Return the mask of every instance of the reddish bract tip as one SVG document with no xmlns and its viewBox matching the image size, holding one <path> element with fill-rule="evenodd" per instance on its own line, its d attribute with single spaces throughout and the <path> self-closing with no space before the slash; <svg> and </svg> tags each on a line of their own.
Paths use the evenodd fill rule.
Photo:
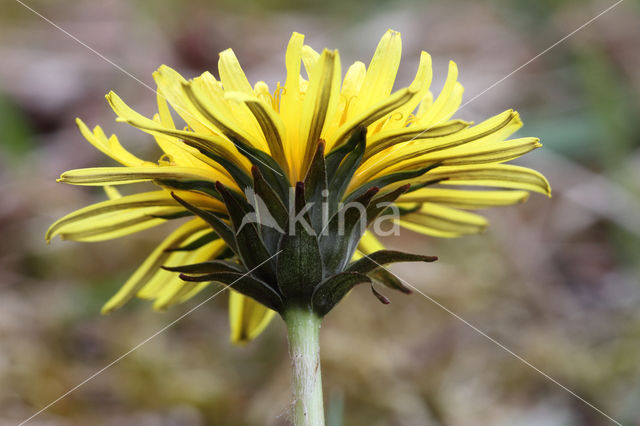
<svg viewBox="0 0 640 426">
<path fill-rule="evenodd" d="M 175 201 L 176 199 L 176 201 L 184 206 L 187 203 L 184 200 L 172 191 L 170 194 Z"/>
<path fill-rule="evenodd" d="M 324 139 L 319 139 L 318 144 L 317 151 L 323 154 L 324 154 L 325 146 L 326 148 L 326 143 Z"/>
<path fill-rule="evenodd" d="M 380 302 L 386 305 L 386 304 L 390 304 L 390 300 L 388 298 L 377 291 L 372 282 L 371 286 L 371 290 L 372 292 Z"/>
<path fill-rule="evenodd" d="M 371 187 L 367 192 L 367 194 L 372 196 L 378 193 L 380 189 L 379 187 L 375 186 L 373 187 Z"/>
<path fill-rule="evenodd" d="M 180 275 L 179 273 L 179 278 L 184 281 L 192 282 L 196 282 L 196 281 L 195 277 L 190 276 L 183 273 L 181 273 Z"/>
<path fill-rule="evenodd" d="M 226 190 L 226 188 L 220 181 L 216 181 L 215 184 L 216 189 L 221 193 L 222 192 Z"/>
</svg>

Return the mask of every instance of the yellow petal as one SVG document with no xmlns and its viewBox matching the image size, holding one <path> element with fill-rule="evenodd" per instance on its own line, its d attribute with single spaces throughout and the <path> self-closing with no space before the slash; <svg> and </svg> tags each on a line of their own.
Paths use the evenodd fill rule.
<svg viewBox="0 0 640 426">
<path fill-rule="evenodd" d="M 226 99 L 215 99 L 207 89 L 199 80 L 195 80 L 190 84 L 184 84 L 183 88 L 188 98 L 198 110 L 209 122 L 213 123 L 220 132 L 226 137 L 230 139 L 234 139 L 242 143 L 262 149 L 265 147 L 265 142 L 259 129 L 258 124 L 252 114 L 247 110 L 242 113 L 244 120 L 237 122 L 233 114 L 239 111 L 237 107 L 232 114 Z M 242 108 L 247 108 L 243 104 Z"/>
<path fill-rule="evenodd" d="M 381 39 L 372 58 L 367 70 L 360 94 L 354 105 L 354 114 L 361 113 L 389 96 L 393 87 L 400 62 L 402 46 L 400 33 L 392 30 L 388 30 Z"/>
<path fill-rule="evenodd" d="M 151 276 L 143 287 L 136 293 L 136 297 L 143 299 L 151 300 L 159 298 L 166 292 L 170 292 L 178 287 L 182 287 L 181 284 L 183 280 L 179 278 L 179 273 L 168 271 L 159 267 L 156 272 Z M 204 247 L 193 251 L 170 251 L 162 266 L 178 266 L 195 263 L 190 260 L 196 257 L 202 257 L 200 253 L 204 253 Z M 193 233 L 181 243 L 181 247 L 187 245 L 211 231 L 210 229 L 202 229 Z M 220 240 L 216 240 L 208 244 L 225 244 Z M 209 260 L 208 258 L 201 261 Z"/>
<path fill-rule="evenodd" d="M 185 167 L 171 166 L 163 167 L 105 167 L 77 169 L 64 172 L 58 180 L 60 182 L 78 185 L 93 186 L 116 185 L 135 183 L 157 179 L 189 181 L 203 181 L 215 184 L 216 180 L 216 176 L 212 173 L 205 173 L 202 169 Z"/>
<path fill-rule="evenodd" d="M 462 102 L 462 98 L 464 93 L 464 87 L 457 81 L 454 86 L 453 90 L 447 101 L 442 108 L 439 113 L 434 120 L 434 123 L 440 123 L 445 122 L 453 116 L 460 106 Z"/>
<path fill-rule="evenodd" d="M 384 129 L 397 129 L 405 126 L 410 115 L 424 96 L 428 91 L 432 80 L 432 66 L 431 57 L 428 53 L 423 51 L 421 53 L 419 65 L 415 77 L 410 86 L 414 90 L 417 92 L 415 97 L 409 102 L 400 107 L 393 115 L 399 115 L 397 119 L 388 120 L 385 125 Z"/>
<path fill-rule="evenodd" d="M 235 344 L 246 344 L 260 334 L 270 322 L 276 313 L 263 305 L 250 298 L 231 290 L 229 302 L 229 314 L 231 333 L 231 341 Z"/>
<path fill-rule="evenodd" d="M 464 235 L 463 233 L 450 231 L 445 231 L 424 225 L 402 220 L 395 220 L 395 222 L 401 227 L 412 231 L 421 234 L 439 238 L 453 238 L 460 237 Z"/>
<path fill-rule="evenodd" d="M 504 206 L 521 203 L 527 200 L 529 194 L 527 191 L 491 190 L 464 190 L 441 188 L 425 188 L 402 195 L 398 200 L 398 203 L 419 203 L 428 202 L 435 203 L 451 207 L 465 209 L 474 209 L 498 206 Z"/>
<path fill-rule="evenodd" d="M 333 140 L 340 126 L 354 116 L 351 106 L 358 94 L 363 83 L 366 73 L 366 66 L 361 62 L 357 61 L 349 67 L 347 71 L 342 85 L 340 97 L 336 111 L 333 117 L 325 124 L 325 128 L 323 132 L 325 140 L 329 141 Z"/>
<path fill-rule="evenodd" d="M 195 295 L 194 289 L 200 287 L 198 283 L 185 282 L 179 278 L 179 274 L 173 272 L 171 278 L 173 282 L 166 282 L 162 276 L 155 277 L 149 282 L 148 286 L 154 286 L 154 281 L 166 283 L 162 287 L 156 291 L 155 300 L 153 306 L 154 310 L 165 310 L 174 304 L 184 302 L 187 294 Z M 210 260 L 221 254 L 226 247 L 224 241 L 220 240 L 216 240 L 196 250 L 189 252 L 173 252 L 174 256 L 167 257 L 166 266 L 175 266 L 198 263 Z M 184 243 L 188 244 L 203 235 L 202 234 L 193 236 Z M 143 288 L 137 296 L 144 297 Z M 160 269 L 158 276 L 162 272 L 168 272 Z"/>
<path fill-rule="evenodd" d="M 159 94 L 168 101 L 175 110 L 194 131 L 207 134 L 213 133 L 214 129 L 198 111 L 193 106 L 186 97 L 182 89 L 182 84 L 187 82 L 180 74 L 166 65 L 162 65 L 158 70 L 153 73 L 153 77 L 158 87 Z"/>
<path fill-rule="evenodd" d="M 104 186 L 103 189 L 105 193 L 110 200 L 113 200 L 118 199 L 122 197 L 122 195 L 117 188 L 110 186 Z"/>
<path fill-rule="evenodd" d="M 252 94 L 253 90 L 251 85 L 245 75 L 232 49 L 228 49 L 220 53 L 219 58 L 218 67 L 222 83 L 225 90 L 238 91 L 245 93 Z"/>
<path fill-rule="evenodd" d="M 76 123 L 82 135 L 95 147 L 103 153 L 120 163 L 126 166 L 138 166 L 149 165 L 153 166 L 154 164 L 140 159 L 123 148 L 114 134 L 108 140 L 100 126 L 96 126 L 92 132 L 81 119 L 76 118 Z"/>
<path fill-rule="evenodd" d="M 133 218 L 122 216 L 128 212 L 140 216 L 147 216 L 169 208 L 175 208 L 179 211 L 184 209 L 173 198 L 168 191 L 162 190 L 119 197 L 91 205 L 75 211 L 63 217 L 51 225 L 45 236 L 48 241 L 57 235 L 79 230 L 113 224 L 113 219 L 126 220 Z M 188 202 L 201 208 L 222 212 L 226 211 L 223 205 L 219 200 L 195 193 L 184 191 L 175 191 L 179 196 Z"/>
<path fill-rule="evenodd" d="M 410 169 L 423 167 L 429 164 L 439 163 L 445 166 L 482 164 L 489 163 L 499 163 L 512 160 L 542 146 L 539 142 L 539 138 L 520 138 L 497 143 L 487 144 L 487 146 L 462 149 L 455 148 L 432 154 L 428 154 L 423 156 L 418 159 L 402 162 L 401 168 L 406 168 Z"/>
<path fill-rule="evenodd" d="M 185 291 L 178 296 L 176 303 L 182 303 L 194 297 L 213 283 L 210 282 L 204 282 L 200 283 L 194 283 L 195 285 L 189 289 L 185 289 Z"/>
<path fill-rule="evenodd" d="M 377 104 L 372 106 L 362 113 L 355 115 L 345 123 L 331 139 L 327 138 L 327 152 L 333 147 L 339 146 L 344 143 L 356 127 L 361 126 L 368 126 L 410 101 L 415 96 L 417 92 L 409 87 L 395 92 Z"/>
<path fill-rule="evenodd" d="M 321 55 L 308 45 L 304 45 L 302 51 L 302 58 L 303 64 L 307 73 L 308 77 L 311 78 L 312 71 Z"/>
<path fill-rule="evenodd" d="M 340 69 L 340 60 L 337 51 L 324 50 L 312 71 L 308 89 L 304 100 L 301 118 L 299 125 L 300 139 L 303 144 L 301 152 L 303 156 L 300 162 L 301 168 L 295 176 L 295 180 L 302 180 L 314 154 L 324 126 L 328 117 L 332 117 L 335 113 L 339 99 L 341 74 Z"/>
<path fill-rule="evenodd" d="M 537 138 L 528 137 L 487 144 L 483 146 L 468 147 L 464 146 L 453 148 L 452 149 L 422 156 L 420 160 L 413 163 L 407 161 L 406 166 L 411 167 L 415 164 L 440 163 L 443 165 L 465 165 L 509 161 L 542 146 Z"/>
<path fill-rule="evenodd" d="M 285 141 L 285 151 L 289 159 L 290 167 L 289 176 L 293 176 L 300 167 L 298 151 L 298 125 L 302 104 L 302 98 L 300 94 L 300 71 L 302 52 L 304 40 L 304 35 L 294 32 L 289 42 L 286 53 L 286 67 L 287 75 L 280 102 L 280 114 L 285 125 L 286 134 Z"/>
<path fill-rule="evenodd" d="M 360 241 L 358 245 L 358 250 L 363 253 L 368 255 L 376 251 L 383 250 L 385 249 L 384 245 L 381 243 L 371 231 L 366 231 Z"/>
<path fill-rule="evenodd" d="M 418 116 L 416 122 L 421 125 L 439 124 L 447 120 L 442 113 L 443 109 L 448 102 L 450 97 L 453 95 L 458 75 L 458 68 L 454 61 L 449 61 L 449 68 L 447 78 L 440 94 L 433 103 L 425 112 L 423 116 Z"/>
<path fill-rule="evenodd" d="M 404 134 L 412 134 L 414 129 L 418 130 L 422 127 L 410 126 L 405 133 L 402 130 L 398 131 L 399 139 L 394 138 L 394 132 L 381 132 L 371 137 L 372 142 L 371 147 L 356 175 L 358 182 L 365 181 L 390 166 L 394 166 L 405 160 L 420 158 L 426 158 L 428 154 L 446 150 L 442 155 L 453 154 L 460 155 L 460 149 L 456 151 L 450 149 L 468 144 L 471 150 L 481 145 L 486 148 L 493 142 L 500 142 L 523 126 L 518 114 L 510 109 L 475 126 L 460 131 L 442 135 L 440 129 L 446 132 L 448 124 L 433 125 L 419 131 L 404 143 L 391 144 L 401 138 Z M 435 135 L 443 137 L 429 138 L 424 136 L 432 131 L 436 131 Z M 423 137 L 431 140 L 422 142 Z M 390 150 L 381 149 L 393 146 Z M 391 141 L 387 140 L 387 136 L 392 137 Z M 457 122 L 452 122 L 453 127 Z"/>
<path fill-rule="evenodd" d="M 282 97 L 282 109 L 288 109 L 293 106 L 290 102 L 299 99 L 300 69 L 304 39 L 304 35 L 294 32 L 291 37 L 287 48 L 285 61 L 286 65 L 287 76 L 285 82 L 285 92 Z"/>
<path fill-rule="evenodd" d="M 280 116 L 275 112 L 271 106 L 255 96 L 241 94 L 237 92 L 229 96 L 239 102 L 244 102 L 261 127 L 262 133 L 267 143 L 270 154 L 284 170 L 289 170 L 288 161 L 284 149 L 285 128 Z"/>
<path fill-rule="evenodd" d="M 178 140 L 184 140 L 188 144 L 204 152 L 210 152 L 237 165 L 248 172 L 250 168 L 250 162 L 236 150 L 232 143 L 225 138 L 210 132 L 204 133 L 197 133 L 167 128 L 154 121 L 143 116 L 132 109 L 117 96 L 113 91 L 106 96 L 109 103 L 118 117 L 118 121 L 123 121 L 144 131 L 153 135 L 164 135 L 172 137 Z M 214 169 L 220 171 L 220 166 L 213 162 L 211 164 Z"/>
<path fill-rule="evenodd" d="M 358 95 L 364 82 L 366 74 L 366 69 L 365 64 L 359 61 L 356 61 L 349 67 L 345 75 L 342 87 L 341 93 L 345 98 L 349 98 Z"/>
<path fill-rule="evenodd" d="M 254 86 L 253 90 L 255 95 L 262 101 L 272 106 L 273 109 L 276 110 L 276 106 L 274 104 L 274 99 L 267 83 L 263 81 L 258 81 Z"/>
<path fill-rule="evenodd" d="M 202 160 L 202 154 L 195 149 L 185 144 L 181 141 L 175 138 L 167 136 L 163 134 L 155 134 L 154 137 L 159 146 L 171 159 L 174 165 L 197 167 L 207 169 L 210 167 L 207 162 Z M 170 129 L 175 129 L 175 125 L 165 98 L 158 93 L 157 98 L 158 109 L 159 113 L 154 117 L 154 121 L 164 127 Z"/>
<path fill-rule="evenodd" d="M 155 217 L 156 216 L 162 216 L 173 215 L 184 211 L 184 209 L 178 208 L 149 208 L 131 211 L 107 218 L 105 218 L 95 223 L 87 223 L 70 225 L 59 231 L 56 235 L 60 235 L 61 239 L 82 242 L 93 242 L 109 240 L 129 235 L 164 223 L 166 219 Z"/>
<path fill-rule="evenodd" d="M 421 99 L 417 110 L 415 114 L 416 118 L 414 119 L 414 123 L 418 121 L 418 117 L 419 117 L 423 116 L 428 109 L 432 106 L 433 102 L 433 94 L 428 90 Z"/>
<path fill-rule="evenodd" d="M 364 182 L 375 176 L 384 175 L 402 170 L 418 169 L 429 165 L 438 164 L 449 166 L 460 166 L 478 164 L 505 162 L 519 157 L 532 150 L 542 146 L 537 138 L 521 138 L 482 144 L 470 144 L 421 155 L 399 153 L 397 156 L 391 155 L 383 157 L 383 161 L 376 161 L 375 156 L 361 167 L 362 171 L 357 174 L 357 182 Z"/>
<path fill-rule="evenodd" d="M 494 165 L 455 166 L 451 167 L 439 167 L 423 176 L 417 183 L 434 180 L 442 180 L 443 184 L 449 185 L 472 186 L 481 186 L 520 189 L 541 193 L 550 196 L 551 192 L 549 183 L 545 177 L 540 173 L 532 169 L 514 165 L 506 164 L 498 164 Z"/>
<path fill-rule="evenodd" d="M 362 161 L 365 161 L 388 148 L 404 142 L 420 141 L 428 139 L 439 138 L 446 136 L 451 136 L 448 140 L 463 144 L 465 139 L 469 139 L 469 135 L 465 138 L 458 135 L 454 138 L 453 135 L 469 127 L 473 123 L 460 120 L 453 120 L 439 125 L 426 127 L 422 126 L 413 126 L 396 129 L 382 131 L 368 138 L 367 143 L 367 148 Z M 438 143 L 432 145 L 432 149 L 438 146 L 443 146 L 442 139 L 438 139 Z M 421 143 L 420 146 L 426 146 L 426 143 Z M 451 143 L 447 146 L 451 146 L 455 143 Z"/>
<path fill-rule="evenodd" d="M 438 236 L 456 236 L 481 232 L 486 228 L 487 222 L 485 218 L 479 215 L 443 206 L 433 203 L 424 203 L 418 212 L 406 214 L 401 217 L 399 222 L 401 226 L 427 234 Z"/>
<path fill-rule="evenodd" d="M 250 86 L 247 80 L 244 84 L 237 83 L 230 85 L 234 88 L 241 86 L 241 91 L 222 86 L 211 73 L 206 72 L 189 83 L 185 83 L 182 87 L 187 97 L 198 110 L 216 129 L 219 133 L 228 137 L 232 136 L 258 148 L 264 150 L 266 145 L 257 122 L 245 105 L 237 102 L 229 102 L 228 95 L 232 93 L 238 93 L 246 95 L 253 95 L 253 90 L 246 90 Z"/>
<path fill-rule="evenodd" d="M 202 219 L 196 218 L 182 225 L 176 230 L 159 245 L 134 273 L 115 295 L 103 306 L 102 311 L 103 315 L 119 308 L 132 298 L 153 276 L 164 263 L 171 252 L 165 250 L 171 248 L 176 248 L 194 233 L 209 227 Z"/>
<path fill-rule="evenodd" d="M 451 132 L 436 139 L 421 143 L 416 142 L 400 146 L 399 149 L 394 151 L 396 156 L 413 155 L 421 155 L 465 145 L 472 147 L 485 146 L 491 143 L 503 141 L 522 127 L 522 123 L 518 113 L 512 110 L 507 110 L 474 126 L 463 129 L 459 132 Z M 441 128 L 445 129 L 459 121 L 451 121 L 449 122 L 430 125 L 425 132 L 425 134 L 432 130 Z M 422 135 L 418 135 L 413 141 L 419 141 Z M 411 126 L 410 129 L 414 128 L 419 129 L 423 126 Z"/>
</svg>

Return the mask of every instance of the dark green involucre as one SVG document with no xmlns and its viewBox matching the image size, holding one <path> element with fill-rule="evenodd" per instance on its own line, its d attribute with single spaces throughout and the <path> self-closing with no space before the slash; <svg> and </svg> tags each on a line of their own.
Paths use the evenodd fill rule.
<svg viewBox="0 0 640 426">
<path fill-rule="evenodd" d="M 288 178 L 274 160 L 264 153 L 234 141 L 253 164 L 251 179 L 244 175 L 236 183 L 245 190 L 244 195 L 216 182 L 214 196 L 226 204 L 228 218 L 198 208 L 173 195 L 189 212 L 200 217 L 210 225 L 213 231 L 191 245 L 202 245 L 216 238 L 222 238 L 229 248 L 226 258 L 196 264 L 164 269 L 180 273 L 183 280 L 197 282 L 220 282 L 282 314 L 288 308 L 306 307 L 323 317 L 357 284 L 368 283 L 376 296 L 385 304 L 389 300 L 376 291 L 372 284 L 378 282 L 404 293 L 412 291 L 382 266 L 396 262 L 435 261 L 436 257 L 411 254 L 389 250 L 381 250 L 352 261 L 363 232 L 376 219 L 401 195 L 410 190 L 409 184 L 402 185 L 402 181 L 419 176 L 436 166 L 388 175 L 348 192 L 349 183 L 362 161 L 366 142 L 366 128 L 355 129 L 348 141 L 325 155 L 325 143 L 320 139 L 304 180 L 290 189 Z M 211 188 L 207 188 L 201 192 L 212 193 Z"/>
</svg>

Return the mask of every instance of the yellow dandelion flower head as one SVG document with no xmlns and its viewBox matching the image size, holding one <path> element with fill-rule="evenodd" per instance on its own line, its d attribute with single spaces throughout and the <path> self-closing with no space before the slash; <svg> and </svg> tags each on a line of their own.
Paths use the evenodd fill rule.
<svg viewBox="0 0 640 426">
<path fill-rule="evenodd" d="M 272 89 L 262 80 L 251 86 L 231 48 L 220 53 L 218 67 L 219 79 L 207 72 L 188 81 L 166 65 L 156 71 L 158 113 L 150 118 L 135 112 L 113 91 L 106 96 L 118 119 L 150 134 L 165 153 L 158 162 L 143 161 L 125 149 L 114 134 L 108 137 L 98 125 L 92 131 L 78 118 L 77 123 L 85 139 L 122 166 L 71 170 L 61 174 L 60 182 L 104 187 L 109 199 L 71 213 L 54 223 L 45 236 L 82 241 L 99 241 L 123 236 L 176 219 L 188 218 L 159 245 L 103 308 L 104 313 L 115 310 L 134 297 L 152 300 L 155 309 L 163 309 L 189 299 L 214 282 L 233 285 L 229 300 L 233 342 L 246 342 L 261 332 L 274 315 L 292 304 L 306 304 L 323 316 L 356 284 L 374 279 L 407 293 L 408 289 L 381 271 L 379 265 L 399 261 L 431 261 L 435 258 L 386 250 L 371 231 L 371 220 L 392 209 L 397 214 L 389 220 L 401 227 L 436 237 L 455 237 L 482 231 L 487 223 L 483 217 L 468 210 L 523 202 L 531 191 L 550 195 L 550 186 L 540 172 L 506 163 L 540 146 L 537 137 L 509 138 L 523 125 L 517 112 L 508 110 L 477 124 L 452 117 L 460 106 L 463 93 L 456 64 L 450 61 L 446 82 L 436 98 L 430 90 L 432 71 L 430 55 L 422 51 L 416 75 L 408 87 L 393 91 L 401 56 L 401 34 L 390 29 L 383 35 L 368 66 L 358 61 L 349 66 L 343 76 L 339 52 L 325 49 L 320 53 L 304 43 L 304 35 L 293 33 L 286 50 L 286 80 Z M 122 196 L 113 186 L 150 181 L 158 186 L 152 191 Z M 365 214 L 350 215 L 345 206 L 350 202 L 360 204 Z M 307 230 L 292 224 L 291 214 L 308 222 Z M 343 228 L 334 219 L 342 213 Z M 305 208 L 314 203 L 321 207 Z"/>
</svg>

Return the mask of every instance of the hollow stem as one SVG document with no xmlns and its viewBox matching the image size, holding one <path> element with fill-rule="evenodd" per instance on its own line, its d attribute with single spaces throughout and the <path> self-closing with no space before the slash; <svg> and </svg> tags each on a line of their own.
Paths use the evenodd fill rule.
<svg viewBox="0 0 640 426">
<path fill-rule="evenodd" d="M 324 426 L 324 419 L 323 400 L 319 348 L 319 331 L 322 319 L 308 309 L 300 308 L 293 308 L 286 311 L 283 316 L 288 329 L 289 350 L 292 362 L 293 422 L 295 426 Z"/>
</svg>

